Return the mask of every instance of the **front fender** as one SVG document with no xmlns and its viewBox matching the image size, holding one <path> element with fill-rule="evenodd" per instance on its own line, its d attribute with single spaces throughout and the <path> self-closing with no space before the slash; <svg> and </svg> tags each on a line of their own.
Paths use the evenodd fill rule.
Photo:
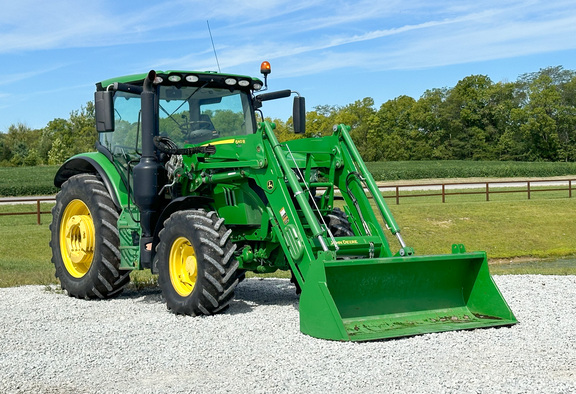
<svg viewBox="0 0 576 394">
<path fill-rule="evenodd" d="M 71 177 L 78 174 L 87 173 L 96 174 L 100 176 L 114 203 L 119 210 L 121 210 L 128 205 L 129 201 L 127 182 L 126 178 L 121 174 L 113 163 L 104 155 L 98 152 L 89 152 L 73 156 L 66 161 L 60 168 L 56 174 L 54 180 L 54 185 L 59 188 Z"/>
<path fill-rule="evenodd" d="M 199 196 L 184 196 L 175 199 L 167 205 L 161 213 L 157 220 L 153 237 L 153 245 L 152 250 L 154 254 L 159 241 L 159 234 L 163 227 L 165 220 L 169 218 L 173 213 L 184 210 L 193 209 L 206 208 L 210 209 L 210 205 L 213 203 L 213 199 L 209 197 Z M 157 260 L 153 257 L 151 271 L 154 275 L 158 273 Z"/>
</svg>

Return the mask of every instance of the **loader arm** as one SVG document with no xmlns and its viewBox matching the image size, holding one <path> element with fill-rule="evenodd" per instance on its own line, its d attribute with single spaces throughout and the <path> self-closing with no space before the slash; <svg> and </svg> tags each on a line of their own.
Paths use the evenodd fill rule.
<svg viewBox="0 0 576 394">
<path fill-rule="evenodd" d="M 451 255 L 417 256 L 400 235 L 400 229 L 354 144 L 347 126 L 338 125 L 331 136 L 278 142 L 272 122 L 260 122 L 255 134 L 232 138 L 222 138 L 208 141 L 202 146 L 216 148 L 185 157 L 179 181 L 191 195 L 214 197 L 213 207 L 232 231 L 231 239 L 236 243 L 239 269 L 265 273 L 279 269 L 292 271 L 294 279 L 301 290 L 300 309 L 301 331 L 315 337 L 330 339 L 362 341 L 441 331 L 515 324 L 516 320 L 489 275 L 486 256 L 484 252 L 464 253 L 464 246 L 454 248 Z M 344 235 L 336 236 L 324 218 L 337 208 L 341 210 L 347 229 Z M 393 251 L 386 235 L 400 244 Z"/>
<path fill-rule="evenodd" d="M 466 253 L 463 246 L 455 246 L 451 255 L 416 256 L 400 235 L 400 230 L 350 137 L 349 128 L 343 125 L 336 126 L 332 136 L 279 143 L 270 124 L 265 122 L 260 125 L 268 163 L 265 175 L 255 179 L 267 192 L 271 227 L 284 251 L 290 267 L 302 291 L 300 302 L 300 330 L 312 336 L 329 339 L 361 341 L 452 330 L 511 325 L 517 321 L 489 275 L 485 252 Z M 354 236 L 334 237 L 323 220 L 323 213 L 333 208 L 336 185 L 344 198 L 344 207 L 351 221 Z M 397 253 L 392 252 L 366 192 L 370 194 L 385 225 L 401 246 Z M 326 192 L 318 199 L 311 190 L 323 185 L 327 186 Z M 324 179 L 311 179 L 314 171 L 322 174 Z"/>
<path fill-rule="evenodd" d="M 260 125 L 265 136 L 264 142 L 269 156 L 267 160 L 270 167 L 267 176 L 258 179 L 260 186 L 270 193 L 269 203 L 270 217 L 273 218 L 272 227 L 277 233 L 289 258 L 290 265 L 301 286 L 306 280 L 306 274 L 312 261 L 318 260 L 320 250 L 335 260 L 339 256 L 389 257 L 393 255 L 388 244 L 384 231 L 378 222 L 364 189 L 365 184 L 377 199 L 377 203 L 385 222 L 394 234 L 399 234 L 399 229 L 392 215 L 377 189 L 376 185 L 351 140 L 348 130 L 345 126 L 339 126 L 332 136 L 279 143 L 270 124 L 265 122 Z M 322 217 L 334 207 L 335 184 L 340 189 L 349 208 L 348 212 L 356 228 L 355 236 L 340 240 L 333 236 Z M 320 204 L 316 200 L 313 190 L 318 187 L 327 187 L 326 191 L 320 198 Z M 321 171 L 326 181 L 311 180 L 311 170 Z"/>
</svg>

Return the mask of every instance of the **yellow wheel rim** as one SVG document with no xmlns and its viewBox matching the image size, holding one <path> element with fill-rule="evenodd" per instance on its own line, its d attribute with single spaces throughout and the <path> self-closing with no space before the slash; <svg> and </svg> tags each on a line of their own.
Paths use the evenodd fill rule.
<svg viewBox="0 0 576 394">
<path fill-rule="evenodd" d="M 60 248 L 64 265 L 69 274 L 76 278 L 81 278 L 87 273 L 93 261 L 95 240 L 95 231 L 93 219 L 89 209 L 83 201 L 75 199 L 68 204 L 63 213 L 60 228 Z"/>
<path fill-rule="evenodd" d="M 168 264 L 169 264 L 169 272 L 172 285 L 174 289 L 180 296 L 185 297 L 190 295 L 194 289 L 197 279 L 198 266 L 197 265 L 197 260 L 194 248 L 188 239 L 184 237 L 178 237 L 172 245 L 170 252 Z"/>
</svg>

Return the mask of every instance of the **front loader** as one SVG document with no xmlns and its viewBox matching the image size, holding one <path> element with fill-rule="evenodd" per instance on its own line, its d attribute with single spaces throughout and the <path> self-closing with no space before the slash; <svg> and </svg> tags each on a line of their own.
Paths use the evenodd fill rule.
<svg viewBox="0 0 576 394">
<path fill-rule="evenodd" d="M 279 270 L 290 271 L 300 297 L 300 324 L 301 332 L 321 339 L 364 341 L 452 330 L 512 325 L 517 321 L 490 277 L 485 252 L 466 253 L 463 245 L 452 245 L 452 255 L 417 255 L 404 241 L 399 228 L 351 138 L 348 125 L 335 125 L 332 135 L 279 142 L 274 123 L 266 121 L 260 109 L 266 101 L 294 96 L 293 132 L 304 133 L 305 121 L 304 98 L 289 90 L 262 93 L 268 85 L 257 78 L 210 72 L 173 71 L 153 72 L 101 81 L 95 94 L 97 151 L 74 156 L 64 163 L 56 175 L 55 184 L 61 188 L 53 213 L 51 247 L 57 276 L 67 294 L 81 298 L 109 298 L 121 293 L 132 270 L 149 269 L 156 274 L 168 308 L 179 315 L 210 315 L 224 310 L 233 298 L 235 288 L 247 271 L 267 273 Z M 265 61 L 262 70 L 266 81 L 270 68 Z M 398 246 L 392 250 L 388 238 Z"/>
</svg>

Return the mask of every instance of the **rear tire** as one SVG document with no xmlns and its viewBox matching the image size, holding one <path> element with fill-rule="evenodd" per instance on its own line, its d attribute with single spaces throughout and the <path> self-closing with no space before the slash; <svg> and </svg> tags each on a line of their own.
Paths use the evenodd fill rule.
<svg viewBox="0 0 576 394">
<path fill-rule="evenodd" d="M 334 208 L 331 213 L 330 213 L 323 217 L 327 224 L 329 229 L 335 237 L 354 236 L 351 225 L 345 212 L 344 212 L 339 208 Z"/>
<path fill-rule="evenodd" d="M 159 276 L 158 281 L 169 310 L 175 313 L 194 316 L 215 314 L 226 308 L 234 296 L 234 290 L 238 282 L 237 270 L 239 262 L 233 257 L 237 247 L 230 240 L 231 230 L 227 230 L 223 224 L 224 220 L 218 217 L 216 212 L 206 212 L 202 210 L 187 210 L 174 213 L 164 222 L 164 227 L 159 234 L 160 241 L 157 248 L 156 256 Z"/>
<path fill-rule="evenodd" d="M 55 267 L 55 275 L 60 281 L 62 288 L 68 295 L 85 299 L 114 297 L 121 293 L 124 287 L 130 280 L 130 270 L 120 270 L 119 234 L 117 227 L 118 213 L 108 192 L 101 180 L 92 174 L 79 174 L 72 177 L 63 184 L 61 190 L 56 197 L 56 203 L 52 211 L 53 220 L 50 225 L 51 237 L 52 261 Z"/>
<path fill-rule="evenodd" d="M 323 217 L 323 218 L 334 237 L 354 236 L 351 225 L 346 214 L 339 208 L 334 208 L 331 212 Z M 300 295 L 302 290 L 295 276 L 293 271 L 291 269 L 291 275 L 290 282 L 295 286 L 297 295 Z"/>
</svg>

